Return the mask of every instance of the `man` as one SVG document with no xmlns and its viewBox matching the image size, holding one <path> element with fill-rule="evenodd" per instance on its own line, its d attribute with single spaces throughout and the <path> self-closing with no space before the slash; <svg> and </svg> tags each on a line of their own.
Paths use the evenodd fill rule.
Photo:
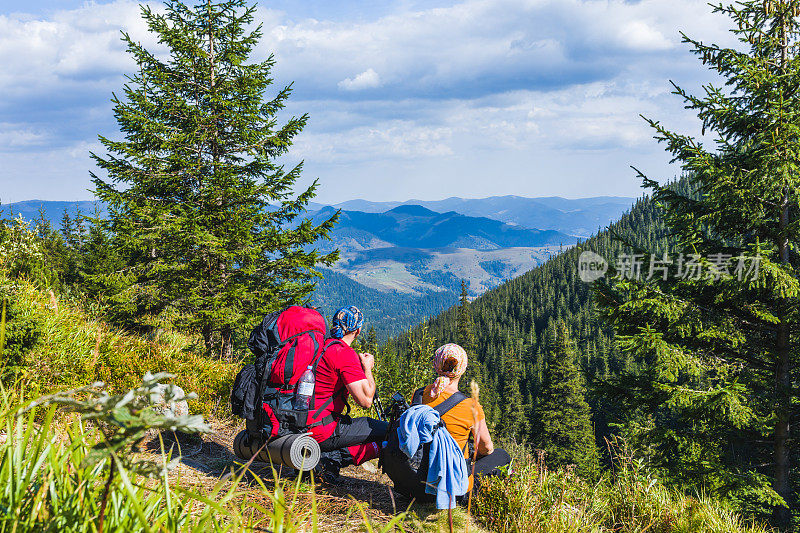
<svg viewBox="0 0 800 533">
<path fill-rule="evenodd" d="M 359 465 L 379 456 L 381 442 L 385 439 L 388 423 L 366 417 L 352 418 L 342 413 L 348 408 L 347 399 L 349 394 L 360 407 L 370 408 L 377 388 L 372 373 L 375 364 L 373 355 L 368 353 L 358 354 L 351 347 L 363 328 L 363 314 L 356 306 L 342 307 L 334 314 L 325 351 L 317 366 L 316 373 L 314 408 L 310 415 L 309 424 L 330 415 L 334 418 L 332 423 L 312 427 L 311 434 L 320 444 L 323 455 L 320 464 L 322 468 L 319 473 L 328 481 L 336 480 L 340 466 Z"/>
</svg>

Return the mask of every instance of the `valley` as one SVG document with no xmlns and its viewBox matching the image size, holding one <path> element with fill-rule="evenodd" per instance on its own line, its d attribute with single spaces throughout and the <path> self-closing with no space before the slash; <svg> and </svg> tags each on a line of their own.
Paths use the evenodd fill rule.
<svg viewBox="0 0 800 533">
<path fill-rule="evenodd" d="M 303 218 L 318 224 L 339 212 L 339 220 L 327 239 L 306 247 L 324 253 L 339 250 L 339 260 L 329 268 L 322 269 L 312 301 L 330 313 L 341 303 L 348 301 L 363 307 L 368 322 L 375 327 L 379 338 L 384 339 L 444 310 L 457 301 L 463 279 L 471 299 L 527 272 L 580 242 L 593 232 L 617 219 L 632 206 L 633 198 L 603 197 L 576 199 L 505 196 L 479 199 L 450 198 L 437 201 L 409 200 L 402 202 L 380 202 L 353 200 L 331 206 L 312 202 Z M 91 201 L 78 202 L 31 200 L 0 206 L 6 216 L 12 213 L 32 221 L 42 216 L 58 231 L 65 213 L 74 221 L 96 213 L 105 216 L 104 205 Z"/>
</svg>

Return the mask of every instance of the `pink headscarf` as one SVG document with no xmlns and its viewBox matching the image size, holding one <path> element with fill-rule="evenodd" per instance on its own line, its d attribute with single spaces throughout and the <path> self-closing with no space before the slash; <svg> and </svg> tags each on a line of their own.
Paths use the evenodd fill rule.
<svg viewBox="0 0 800 533">
<path fill-rule="evenodd" d="M 467 354 L 463 348 L 457 344 L 451 343 L 442 346 L 436 350 L 433 360 L 433 364 L 434 370 L 438 376 L 434 382 L 430 392 L 433 399 L 437 398 L 453 379 L 457 379 L 463 374 L 466 369 L 468 361 Z M 446 371 L 442 370 L 448 360 L 454 360 L 456 363 L 452 370 Z"/>
</svg>

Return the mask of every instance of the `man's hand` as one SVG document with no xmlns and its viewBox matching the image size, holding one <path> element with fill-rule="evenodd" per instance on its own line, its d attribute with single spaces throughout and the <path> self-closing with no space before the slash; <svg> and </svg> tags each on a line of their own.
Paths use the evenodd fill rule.
<svg viewBox="0 0 800 533">
<path fill-rule="evenodd" d="M 374 356 L 369 353 L 361 353 L 357 355 L 359 355 L 360 361 L 362 367 L 365 372 L 372 371 L 374 367 L 375 363 Z"/>
<path fill-rule="evenodd" d="M 375 363 L 373 355 L 368 353 L 358 354 L 360 363 L 367 378 L 346 385 L 348 390 L 358 405 L 365 408 L 369 408 L 372 404 L 376 391 L 376 387 L 372 372 Z"/>
</svg>

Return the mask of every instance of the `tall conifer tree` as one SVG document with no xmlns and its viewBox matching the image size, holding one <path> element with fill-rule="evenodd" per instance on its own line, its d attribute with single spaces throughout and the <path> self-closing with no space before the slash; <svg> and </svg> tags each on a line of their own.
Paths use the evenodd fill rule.
<svg viewBox="0 0 800 533">
<path fill-rule="evenodd" d="M 726 87 L 706 85 L 701 96 L 690 95 L 675 84 L 675 93 L 701 118 L 703 130 L 716 136 L 713 150 L 692 137 L 671 132 L 656 121 L 649 121 L 687 177 L 677 186 L 663 186 L 641 175 L 657 201 L 664 206 L 665 218 L 675 238 L 674 251 L 666 280 L 660 275 L 648 281 L 629 279 L 612 286 L 598 285 L 599 300 L 620 334 L 621 347 L 635 358 L 641 371 L 631 373 L 619 388 L 640 413 L 629 426 L 652 450 L 652 462 L 681 483 L 728 496 L 746 511 L 772 511 L 779 524 L 787 526 L 794 501 L 791 458 L 798 446 L 791 433 L 800 413 L 797 387 L 800 340 L 798 245 L 800 241 L 800 45 L 799 0 L 759 0 L 714 7 L 714 11 L 729 16 L 741 46 L 733 50 L 683 36 L 696 55 L 725 81 Z M 689 259 L 700 265 L 687 272 Z M 641 257 L 645 265 L 654 257 Z"/>
<path fill-rule="evenodd" d="M 207 0 L 190 7 L 178 1 L 167 2 L 163 15 L 144 5 L 141 16 L 168 52 L 164 55 L 148 50 L 123 33 L 123 39 L 138 68 L 123 88 L 124 98 L 113 97 L 114 112 L 124 138 L 120 140 L 99 136 L 109 155 L 92 155 L 99 167 L 109 175 L 107 180 L 93 174 L 97 196 L 108 205 L 111 227 L 117 243 L 129 262 L 133 286 L 124 299 L 131 303 L 131 312 L 200 331 L 208 351 L 231 356 L 233 330 L 268 310 L 300 301 L 312 290 L 315 263 L 331 264 L 337 255 L 307 251 L 307 246 L 329 233 L 335 217 L 316 226 L 307 221 L 294 222 L 315 193 L 316 183 L 295 197 L 293 189 L 303 164 L 287 170 L 277 162 L 307 122 L 308 116 L 292 117 L 280 126 L 278 116 L 291 92 L 290 85 L 269 96 L 273 58 L 260 62 L 248 61 L 261 36 L 261 27 L 252 28 L 254 7 L 248 7 L 245 0 Z"/>
<path fill-rule="evenodd" d="M 595 478 L 599 472 L 599 454 L 596 446 L 589 405 L 585 399 L 585 389 L 582 378 L 575 363 L 575 356 L 567 329 L 563 323 L 559 322 L 550 331 L 547 362 L 541 391 L 536 408 L 536 422 L 533 437 L 534 446 L 545 451 L 547 464 L 555 467 L 574 464 L 578 474 L 588 478 Z"/>
<path fill-rule="evenodd" d="M 467 283 L 466 280 L 461 280 L 461 291 L 458 310 L 457 326 L 458 332 L 458 344 L 462 346 L 467 353 L 471 355 L 474 353 L 475 347 L 474 323 L 470 306 Z"/>
</svg>

